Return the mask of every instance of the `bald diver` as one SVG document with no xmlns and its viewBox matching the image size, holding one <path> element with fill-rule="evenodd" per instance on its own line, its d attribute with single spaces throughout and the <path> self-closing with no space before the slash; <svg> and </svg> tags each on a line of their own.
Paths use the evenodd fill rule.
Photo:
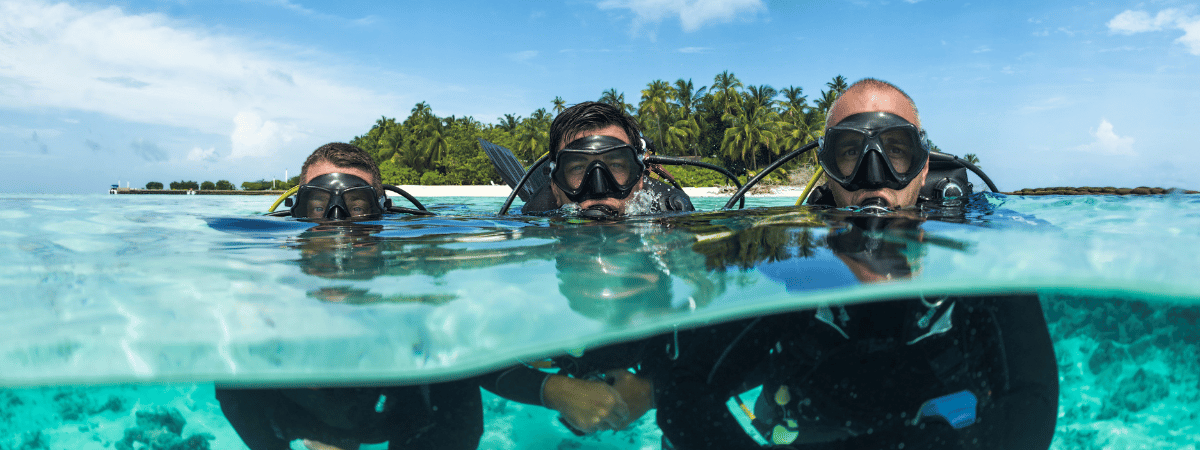
<svg viewBox="0 0 1200 450">
<path fill-rule="evenodd" d="M 771 446 L 798 449 L 900 448 L 905 449 L 1047 449 L 1051 442 L 1057 417 L 1058 377 L 1054 349 L 1036 293 L 1016 293 L 1003 295 L 929 296 L 863 304 L 822 306 L 809 310 L 757 317 L 678 333 L 678 356 L 659 362 L 665 368 L 654 382 L 658 421 L 667 449 L 732 449 Z M 817 157 L 827 181 L 820 194 L 808 198 L 809 202 L 842 208 L 843 222 L 825 237 L 825 244 L 863 284 L 911 277 L 914 256 L 909 245 L 927 238 L 920 229 L 922 205 L 942 205 L 963 200 L 965 176 L 946 183 L 936 179 L 932 195 L 926 184 L 931 168 L 931 154 L 912 99 L 892 84 L 868 78 L 852 85 L 832 106 Z M 743 429 L 725 402 L 754 387 L 762 388 L 754 407 L 742 405 L 752 419 L 752 430 Z M 812 278 L 810 274 L 760 267 L 762 273 L 789 286 Z M 779 251 L 769 255 L 803 253 Z"/>
</svg>

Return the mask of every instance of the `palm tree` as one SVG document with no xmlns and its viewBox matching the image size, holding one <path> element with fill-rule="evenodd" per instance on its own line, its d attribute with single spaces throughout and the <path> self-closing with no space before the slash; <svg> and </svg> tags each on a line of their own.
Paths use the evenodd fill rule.
<svg viewBox="0 0 1200 450">
<path fill-rule="evenodd" d="M 701 131 L 695 116 L 693 115 L 678 120 L 667 128 L 663 144 L 664 148 L 668 149 L 670 154 L 680 155 L 690 153 L 695 156 L 699 155 L 698 146 L 694 143 L 699 136 Z"/>
<path fill-rule="evenodd" d="M 732 159 L 750 167 L 756 169 L 758 156 L 765 152 L 769 156 L 777 151 L 778 145 L 779 123 L 776 119 L 777 114 L 772 110 L 765 108 L 755 108 L 753 113 L 740 115 L 726 114 L 722 120 L 732 124 L 726 129 L 721 144 L 721 150 Z"/>
<path fill-rule="evenodd" d="M 721 107 L 722 117 L 726 114 L 737 114 L 737 110 L 741 110 L 741 97 L 737 90 L 744 86 L 730 71 L 725 71 L 715 76 L 712 90 L 716 104 Z"/>
<path fill-rule="evenodd" d="M 847 81 L 845 77 L 839 74 L 840 75 L 835 76 L 832 81 L 825 84 L 833 91 L 838 95 L 840 95 L 845 92 L 848 88 Z"/>
<path fill-rule="evenodd" d="M 977 167 L 981 167 L 979 162 L 979 158 L 974 153 L 965 154 L 963 159 Z"/>
<path fill-rule="evenodd" d="M 554 111 L 556 115 L 561 113 L 566 107 L 565 102 L 560 96 L 556 96 L 552 102 Z"/>
<path fill-rule="evenodd" d="M 632 106 L 626 103 L 625 102 L 623 93 L 619 93 L 615 88 L 611 88 L 603 92 L 602 95 L 598 101 L 602 103 L 607 103 L 625 112 L 629 113 L 633 110 Z"/>
<path fill-rule="evenodd" d="M 664 131 L 663 118 L 668 112 L 668 102 L 674 97 L 671 86 L 661 79 L 652 81 L 645 90 L 641 91 L 641 101 L 638 112 L 640 117 L 650 117 L 652 121 L 642 120 L 643 127 L 650 131 L 655 143 L 663 144 Z"/>
<path fill-rule="evenodd" d="M 515 131 L 521 122 L 521 117 L 510 114 L 505 114 L 504 116 L 498 119 L 499 121 L 498 127 L 502 129 L 511 133 Z"/>
<path fill-rule="evenodd" d="M 785 98 L 778 103 L 782 108 L 785 114 L 791 116 L 796 116 L 802 114 L 807 107 L 807 100 L 801 87 L 790 86 L 779 91 Z"/>
<path fill-rule="evenodd" d="M 692 115 L 695 106 L 703 96 L 707 88 L 703 86 L 695 89 L 691 80 L 678 79 L 675 83 L 675 97 L 682 111 L 681 118 L 686 118 Z"/>
<path fill-rule="evenodd" d="M 552 117 L 544 108 L 539 108 L 528 118 L 522 121 L 517 133 L 517 151 L 530 163 L 541 155 L 548 148 L 549 136 L 549 128 Z"/>
<path fill-rule="evenodd" d="M 770 108 L 774 102 L 774 97 L 778 96 L 778 91 L 769 85 L 754 86 L 752 85 L 747 87 L 746 99 L 748 105 L 747 110 L 753 110 L 761 107 Z M 754 111 L 747 111 L 752 113 Z"/>
</svg>

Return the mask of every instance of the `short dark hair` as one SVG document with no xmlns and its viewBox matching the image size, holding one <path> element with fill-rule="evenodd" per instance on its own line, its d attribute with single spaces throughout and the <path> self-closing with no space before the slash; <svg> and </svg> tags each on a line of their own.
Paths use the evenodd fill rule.
<svg viewBox="0 0 1200 450">
<path fill-rule="evenodd" d="M 549 135 L 549 153 L 552 160 L 559 148 L 570 142 L 563 142 L 566 137 L 583 132 L 595 130 L 615 125 L 623 129 L 628 138 L 635 148 L 644 150 L 640 142 L 641 134 L 640 127 L 635 119 L 619 109 L 606 103 L 596 102 L 584 102 L 572 106 L 562 111 L 554 120 L 551 125 Z"/>
<path fill-rule="evenodd" d="M 382 195 L 383 190 L 379 168 L 371 155 L 361 148 L 350 144 L 334 142 L 321 146 L 308 156 L 302 167 L 301 180 L 307 180 L 307 172 L 311 166 L 321 162 L 326 161 L 338 167 L 359 169 L 372 175 L 373 180 L 366 180 Z"/>
</svg>

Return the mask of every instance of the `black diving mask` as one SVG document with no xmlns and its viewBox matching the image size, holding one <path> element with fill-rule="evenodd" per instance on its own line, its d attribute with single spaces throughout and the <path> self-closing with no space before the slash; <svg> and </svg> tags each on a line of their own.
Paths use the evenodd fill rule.
<svg viewBox="0 0 1200 450">
<path fill-rule="evenodd" d="M 551 179 L 566 195 L 574 203 L 590 199 L 609 198 L 623 199 L 629 196 L 633 188 L 640 179 L 645 168 L 642 151 L 615 137 L 599 135 L 594 135 L 577 139 L 556 152 L 555 160 L 551 163 Z"/>
<path fill-rule="evenodd" d="M 299 218 L 342 220 L 371 218 L 381 216 L 385 209 L 386 197 L 380 195 L 371 184 L 356 176 L 343 173 L 329 173 L 315 178 L 300 187 L 296 195 L 295 205 L 291 209 L 291 216 Z"/>
<path fill-rule="evenodd" d="M 865 112 L 851 115 L 826 131 L 821 143 L 818 159 L 826 174 L 848 191 L 886 189 L 901 190 L 916 178 L 926 166 L 930 152 L 925 141 L 925 132 L 898 115 L 884 112 Z"/>
</svg>

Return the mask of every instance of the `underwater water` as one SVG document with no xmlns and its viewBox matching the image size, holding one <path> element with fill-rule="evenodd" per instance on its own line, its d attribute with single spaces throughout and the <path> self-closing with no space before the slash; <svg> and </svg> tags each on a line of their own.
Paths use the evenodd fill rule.
<svg viewBox="0 0 1200 450">
<path fill-rule="evenodd" d="M 426 380 L 459 378 L 561 353 L 769 313 L 922 296 L 1036 292 L 1052 336 L 1060 381 L 1059 410 L 1052 448 L 1196 448 L 1200 443 L 1200 228 L 1200 196 L 976 197 L 967 212 L 924 221 L 905 216 L 881 220 L 788 206 L 794 199 L 755 198 L 744 211 L 714 211 L 725 199 L 695 199 L 700 213 L 602 223 L 494 215 L 502 198 L 441 198 L 424 200 L 440 216 L 390 218 L 346 229 L 259 216 L 273 199 L 248 196 L 34 196 L 0 195 L 1 312 L 6 327 L 0 333 L 0 450 L 152 448 L 147 433 L 169 434 L 160 448 L 245 449 L 215 400 L 214 386 L 285 387 L 411 384 Z M 653 411 L 625 430 L 577 437 L 560 424 L 554 412 L 484 394 L 484 448 L 660 448 Z"/>
</svg>

